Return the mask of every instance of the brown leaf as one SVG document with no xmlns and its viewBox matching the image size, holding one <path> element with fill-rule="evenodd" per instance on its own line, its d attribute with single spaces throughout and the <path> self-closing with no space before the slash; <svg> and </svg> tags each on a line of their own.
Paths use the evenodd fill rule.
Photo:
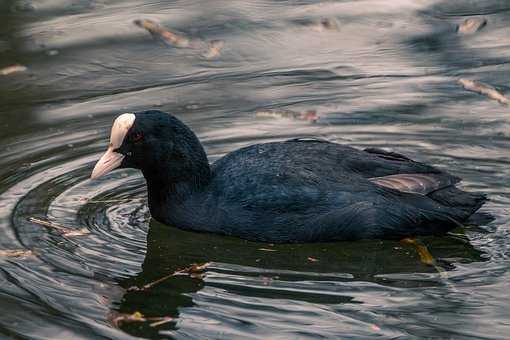
<svg viewBox="0 0 510 340">
<path fill-rule="evenodd" d="M 143 314 L 137 311 L 132 314 L 128 314 L 113 312 L 110 315 L 108 319 L 115 327 L 119 327 L 122 323 L 139 322 L 144 322 L 148 320 L 143 316 Z"/>
<path fill-rule="evenodd" d="M 268 286 L 272 284 L 273 280 L 273 278 L 271 277 L 262 276 L 260 277 L 262 282 L 262 283 L 264 286 Z"/>
<path fill-rule="evenodd" d="M 4 76 L 12 74 L 21 72 L 25 72 L 27 69 L 27 67 L 19 64 L 14 64 L 16 65 L 13 65 L 0 69 L 0 75 L 4 75 Z"/>
<path fill-rule="evenodd" d="M 0 250 L 0 257 L 22 257 L 33 256 L 34 254 L 31 250 L 21 249 L 18 249 L 14 250 Z"/>
<path fill-rule="evenodd" d="M 192 264 L 192 265 L 183 269 L 177 270 L 172 273 L 162 277 L 141 287 L 132 286 L 127 289 L 129 291 L 142 291 L 147 290 L 173 277 L 187 275 L 192 278 L 199 279 L 203 279 L 205 275 L 205 269 L 210 265 L 210 261 L 206 263 L 196 264 Z"/>
<path fill-rule="evenodd" d="M 487 19 L 486 19 L 482 17 L 480 18 L 469 18 L 465 20 L 460 24 L 458 25 L 457 29 L 458 33 L 465 34 L 471 34 L 476 32 L 485 27 L 487 23 Z"/>
<path fill-rule="evenodd" d="M 221 55 L 221 50 L 222 50 L 224 46 L 224 41 L 220 40 L 211 40 L 209 44 L 209 48 L 207 52 L 203 54 L 203 57 L 207 59 L 213 59 Z"/>
<path fill-rule="evenodd" d="M 481 94 L 486 96 L 499 102 L 503 104 L 510 105 L 510 98 L 506 96 L 497 90 L 493 87 L 487 84 L 473 80 L 461 78 L 457 81 L 467 90 Z"/>
<path fill-rule="evenodd" d="M 185 37 L 166 29 L 159 24 L 151 20 L 145 19 L 140 20 L 135 20 L 134 24 L 140 27 L 145 29 L 155 37 L 157 37 L 169 44 L 178 47 L 189 47 L 190 43 L 189 39 Z"/>
<path fill-rule="evenodd" d="M 255 112 L 256 117 L 262 117 L 281 118 L 301 120 L 307 121 L 312 123 L 316 122 L 319 118 L 315 110 L 310 110 L 303 112 L 298 112 L 289 110 L 281 109 L 275 110 L 264 110 Z"/>
</svg>

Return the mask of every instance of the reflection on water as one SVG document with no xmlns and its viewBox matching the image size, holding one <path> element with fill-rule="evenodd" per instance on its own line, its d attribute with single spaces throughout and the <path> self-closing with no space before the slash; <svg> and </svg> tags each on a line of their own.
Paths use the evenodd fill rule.
<svg viewBox="0 0 510 340">
<path fill-rule="evenodd" d="M 221 1 L 14 0 L 0 2 L 0 69 L 20 63 L 28 70 L 0 77 L 0 250 L 33 250 L 33 256 L 0 258 L 0 294 L 4 311 L 0 316 L 0 335 L 16 337 L 80 338 L 173 337 L 181 338 L 340 337 L 466 337 L 505 338 L 509 331 L 508 309 L 510 194 L 509 186 L 510 108 L 458 85 L 458 78 L 478 80 L 509 94 L 509 34 L 510 4 L 506 1 L 378 1 Z M 372 241 L 303 245 L 257 244 L 233 238 L 181 231 L 149 220 L 144 181 L 136 171 L 118 171 L 98 181 L 89 181 L 92 164 L 104 149 L 112 119 L 119 113 L 151 108 L 173 112 L 197 131 L 212 161 L 230 151 L 249 144 L 313 135 L 360 147 L 387 147 L 446 169 L 464 178 L 463 185 L 469 190 L 487 192 L 491 200 L 482 210 L 495 216 L 494 221 L 456 231 L 459 235 L 422 239 L 438 262 L 436 267 L 424 265 L 412 247 L 391 241 Z M 212 261 L 204 280 L 176 276 L 144 292 L 126 290 L 129 286 L 146 284 L 192 263 Z M 132 22 L 149 19 L 190 40 L 190 46 L 174 47 L 153 37 Z M 155 327 L 136 322 L 113 326 L 111 314 L 136 312 L 150 317 L 171 316 L 175 321 Z M 52 221 L 70 228 L 88 228 L 88 235 L 66 236 L 27 220 L 31 217 Z M 457 26 L 470 17 L 488 20 L 483 28 L 471 34 L 459 34 Z M 222 46 L 210 59 L 208 47 Z M 314 112 L 314 119 L 307 119 L 306 112 Z"/>
<path fill-rule="evenodd" d="M 162 315 L 175 317 L 178 324 L 169 324 L 167 328 L 178 329 L 167 334 L 198 337 L 202 334 L 213 334 L 219 329 L 230 336 L 257 337 L 286 331 L 290 337 L 315 334 L 309 330 L 310 324 L 320 324 L 328 330 L 322 335 L 337 336 L 345 335 L 350 328 L 338 323 L 338 318 L 347 318 L 360 328 L 354 334 L 366 336 L 374 332 L 373 327 L 381 323 L 377 317 L 367 318 L 360 304 L 364 304 L 375 298 L 384 299 L 398 298 L 404 288 L 426 289 L 430 287 L 442 288 L 451 285 L 447 274 L 437 272 L 435 268 L 421 264 L 413 249 L 391 241 L 371 241 L 297 245 L 265 245 L 229 238 L 183 231 L 152 222 L 147 237 L 147 252 L 140 273 L 120 283 L 122 287 L 142 286 L 190 264 L 213 261 L 208 268 L 205 280 L 175 277 L 144 291 L 127 291 L 117 309 L 125 313 L 141 312 L 145 315 Z M 452 259 L 465 262 L 482 261 L 481 253 L 465 240 L 449 237 L 430 241 L 431 251 L 445 262 L 441 264 L 447 271 L 453 269 Z M 124 328 L 134 334 L 156 336 L 158 330 L 130 325 Z M 200 331 L 184 329 L 180 325 L 199 321 L 205 317 L 208 321 L 200 326 Z M 273 317 L 285 314 L 292 310 L 302 317 L 301 323 L 284 318 Z M 332 308 L 343 308 L 343 315 L 331 318 Z M 271 320 L 261 320 L 261 315 L 271 316 Z M 205 315 L 196 313 L 196 309 L 205 310 Z M 270 322 L 271 328 L 260 327 Z"/>
</svg>

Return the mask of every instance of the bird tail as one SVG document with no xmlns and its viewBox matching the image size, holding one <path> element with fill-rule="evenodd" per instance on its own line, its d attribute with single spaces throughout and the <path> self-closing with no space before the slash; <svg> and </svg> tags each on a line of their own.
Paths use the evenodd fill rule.
<svg viewBox="0 0 510 340">
<path fill-rule="evenodd" d="M 430 198 L 444 206 L 453 208 L 459 211 L 459 219 L 466 220 L 479 209 L 488 200 L 485 194 L 469 192 L 464 191 L 454 186 L 448 186 L 450 187 L 443 188 L 428 194 Z"/>
</svg>

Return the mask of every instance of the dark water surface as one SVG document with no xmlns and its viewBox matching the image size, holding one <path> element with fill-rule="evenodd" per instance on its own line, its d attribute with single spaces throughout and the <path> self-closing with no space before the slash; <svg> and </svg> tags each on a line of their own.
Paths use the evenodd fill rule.
<svg viewBox="0 0 510 340">
<path fill-rule="evenodd" d="M 399 338 L 508 339 L 510 334 L 510 107 L 466 90 L 456 83 L 459 77 L 484 81 L 510 94 L 510 1 L 430 0 L 300 1 L 238 0 L 168 1 L 156 0 L 0 0 L 0 68 L 19 63 L 28 67 L 27 71 L 0 77 L 0 250 L 32 249 L 34 256 L 0 258 L 0 337 L 61 339 L 150 337 L 201 338 Z M 225 237 L 181 231 L 150 221 L 143 178 L 136 171 L 118 171 L 98 181 L 88 180 L 93 163 L 105 148 L 113 118 L 120 113 L 151 108 L 172 112 L 191 126 L 201 138 L 212 161 L 230 151 L 249 144 L 313 135 L 360 147 L 385 147 L 436 165 L 464 177 L 463 188 L 488 193 L 491 200 L 482 210 L 495 216 L 495 221 L 455 231 L 460 235 L 422 239 L 438 262 L 436 268 L 422 263 L 413 247 L 390 241 L 271 246 Z M 152 38 L 147 32 L 132 23 L 137 19 L 152 19 L 192 39 L 193 48 L 174 48 Z M 192 263 L 212 261 L 204 280 L 175 277 L 145 292 L 126 291 L 127 287 L 147 283 Z M 111 315 L 138 312 L 148 317 L 171 316 L 176 320 L 156 327 L 136 322 L 114 327 Z M 318 121 L 256 116 L 257 110 L 317 111 Z M 28 221 L 32 217 L 53 221 L 74 229 L 88 228 L 89 235 L 67 236 Z M 474 34 L 457 34 L 456 25 L 468 17 L 486 17 L 488 25 Z M 210 59 L 203 56 L 211 39 L 225 42 L 220 56 Z M 326 29 L 317 22 L 328 17 L 339 29 Z"/>
</svg>

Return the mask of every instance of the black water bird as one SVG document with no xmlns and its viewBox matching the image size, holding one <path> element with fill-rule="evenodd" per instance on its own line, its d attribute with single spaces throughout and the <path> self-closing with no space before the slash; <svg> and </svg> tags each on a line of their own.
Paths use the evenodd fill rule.
<svg viewBox="0 0 510 340">
<path fill-rule="evenodd" d="M 185 229 L 230 235 L 252 240 L 278 243 L 370 239 L 396 239 L 415 236 L 443 234 L 460 225 L 482 206 L 486 199 L 484 194 L 464 192 L 455 186 L 461 179 L 432 166 L 414 161 L 403 155 L 374 148 L 359 150 L 348 146 L 317 139 L 297 139 L 253 145 L 233 151 L 210 165 L 202 145 L 190 128 L 170 114 L 154 110 L 120 115 L 113 124 L 109 148 L 96 165 L 91 177 L 97 178 L 116 168 L 133 168 L 140 169 L 147 182 L 149 207 L 152 217 L 163 223 Z"/>
</svg>

